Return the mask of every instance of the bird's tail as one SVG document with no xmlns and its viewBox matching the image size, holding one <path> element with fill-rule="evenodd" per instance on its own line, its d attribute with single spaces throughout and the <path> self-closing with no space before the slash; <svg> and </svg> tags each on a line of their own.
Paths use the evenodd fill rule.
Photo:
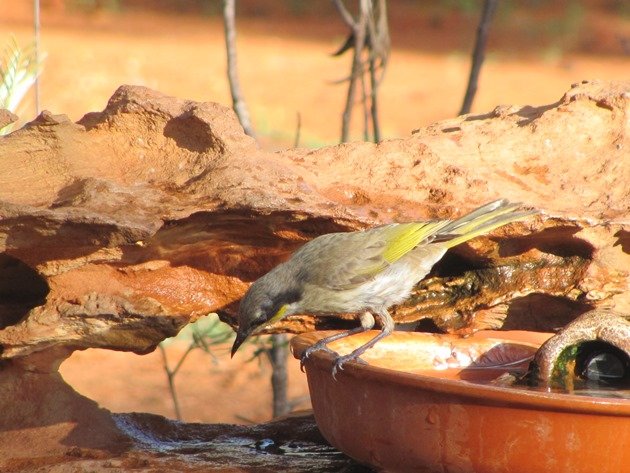
<svg viewBox="0 0 630 473">
<path fill-rule="evenodd" d="M 537 213 L 537 210 L 515 211 L 522 205 L 519 203 L 511 203 L 505 199 L 501 199 L 487 204 L 456 220 L 448 224 L 440 230 L 434 241 L 435 242 L 443 242 L 448 249 L 482 234 L 487 233 L 499 227 Z"/>
</svg>

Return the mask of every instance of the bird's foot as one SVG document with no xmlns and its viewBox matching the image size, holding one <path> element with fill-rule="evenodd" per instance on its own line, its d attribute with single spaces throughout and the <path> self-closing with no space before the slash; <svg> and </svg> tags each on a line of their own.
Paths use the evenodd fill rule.
<svg viewBox="0 0 630 473">
<path fill-rule="evenodd" d="M 326 343 L 320 343 L 324 340 L 320 340 L 320 341 L 309 347 L 305 350 L 300 359 L 300 368 L 303 373 L 304 371 L 304 364 L 308 357 L 312 355 L 315 351 L 322 351 L 331 353 L 335 355 L 337 354 L 335 351 L 327 347 Z"/>
<path fill-rule="evenodd" d="M 367 365 L 368 363 L 359 357 L 359 354 L 350 353 L 350 354 L 342 356 L 338 356 L 334 361 L 332 372 L 332 376 L 336 381 L 336 376 L 337 372 L 344 370 L 343 365 L 349 361 L 353 361 L 358 363 Z"/>
</svg>

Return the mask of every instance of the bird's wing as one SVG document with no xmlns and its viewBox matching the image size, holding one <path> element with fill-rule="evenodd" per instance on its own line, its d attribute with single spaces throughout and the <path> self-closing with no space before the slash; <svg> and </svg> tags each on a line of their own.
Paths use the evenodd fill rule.
<svg viewBox="0 0 630 473">
<path fill-rule="evenodd" d="M 424 241 L 429 242 L 438 231 L 450 222 L 448 221 L 430 221 L 386 225 L 362 232 L 340 233 L 323 235 L 301 248 L 295 256 L 299 257 L 303 270 L 299 273 L 303 281 L 336 290 L 344 290 L 353 288 L 371 279 Z"/>
</svg>

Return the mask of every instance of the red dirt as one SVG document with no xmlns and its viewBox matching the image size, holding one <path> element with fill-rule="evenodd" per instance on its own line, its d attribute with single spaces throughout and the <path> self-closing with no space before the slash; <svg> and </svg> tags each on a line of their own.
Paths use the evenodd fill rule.
<svg viewBox="0 0 630 473">
<path fill-rule="evenodd" d="M 180 98 L 230 104 L 226 80 L 222 22 L 219 17 L 132 12 L 118 14 L 104 9 L 88 16 L 48 7 L 42 11 L 42 49 L 48 53 L 41 83 L 41 106 L 55 113 L 65 113 L 75 120 L 87 112 L 101 110 L 115 89 L 122 84 L 144 85 Z M 238 48 L 241 84 L 258 133 L 264 137 L 263 144 L 275 146 L 292 144 L 299 112 L 301 116 L 301 145 L 318 146 L 337 142 L 340 130 L 340 117 L 346 88 L 331 83 L 346 76 L 350 57 L 333 58 L 329 55 L 345 40 L 346 28 L 332 13 L 294 17 L 257 6 L 238 18 Z M 571 83 L 584 79 L 627 79 L 630 59 L 622 53 L 623 40 L 630 38 L 630 21 L 613 11 L 605 12 L 584 5 L 573 20 L 566 5 L 543 11 L 545 22 L 530 10 L 499 14 L 472 112 L 485 112 L 500 104 L 539 104 L 555 102 Z M 469 70 L 469 57 L 476 25 L 476 15 L 414 7 L 412 1 L 392 9 L 393 52 L 381 91 L 382 126 L 385 138 L 408 136 L 413 129 L 456 115 L 461 104 Z M 31 32 L 31 2 L 0 0 L 4 18 L 0 20 L 0 30 L 12 31 L 22 45 L 29 43 Z M 360 116 L 355 115 L 353 137 L 361 140 Z M 33 117 L 32 99 L 21 116 L 25 119 Z"/>
<path fill-rule="evenodd" d="M 189 355 L 175 379 L 175 383 L 183 420 L 188 422 L 231 423 L 263 422 L 272 418 L 270 380 L 271 370 L 267 361 L 250 360 L 252 356 L 252 347 L 246 347 L 230 360 L 228 345 L 221 345 L 215 349 L 216 360 L 200 350 L 195 350 Z M 149 412 L 175 418 L 173 405 L 169 392 L 167 378 L 163 368 L 163 360 L 159 349 L 147 355 L 141 355 L 96 349 L 75 352 L 60 368 L 63 378 L 78 391 L 114 412 Z M 305 375 L 300 372 L 298 362 L 291 357 L 289 371 L 290 386 L 289 399 L 296 402 L 296 409 L 310 407 Z M 186 342 L 177 342 L 167 347 L 167 355 L 171 368 L 177 363 L 187 346 Z"/>
</svg>

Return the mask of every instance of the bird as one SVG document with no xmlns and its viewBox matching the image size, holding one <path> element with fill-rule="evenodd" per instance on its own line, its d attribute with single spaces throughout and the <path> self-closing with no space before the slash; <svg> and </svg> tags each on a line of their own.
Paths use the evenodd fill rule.
<svg viewBox="0 0 630 473">
<path fill-rule="evenodd" d="M 405 301 L 410 295 L 415 285 L 427 275 L 448 249 L 507 224 L 534 214 L 536 210 L 518 210 L 522 204 L 500 199 L 484 205 L 456 220 L 435 220 L 387 224 L 364 230 L 323 234 L 313 239 L 301 247 L 288 259 L 255 281 L 246 292 L 239 305 L 237 331 L 231 352 L 232 358 L 245 340 L 286 317 L 296 314 L 307 314 L 319 316 L 334 316 L 340 314 L 357 314 L 360 326 L 325 337 L 306 349 L 301 358 L 301 367 L 310 355 L 318 350 L 332 351 L 327 346 L 330 342 L 372 329 L 378 318 L 381 332 L 345 356 L 336 355 L 332 370 L 333 377 L 350 361 L 362 362 L 360 356 L 393 331 L 396 327 L 388 309 Z"/>
</svg>

